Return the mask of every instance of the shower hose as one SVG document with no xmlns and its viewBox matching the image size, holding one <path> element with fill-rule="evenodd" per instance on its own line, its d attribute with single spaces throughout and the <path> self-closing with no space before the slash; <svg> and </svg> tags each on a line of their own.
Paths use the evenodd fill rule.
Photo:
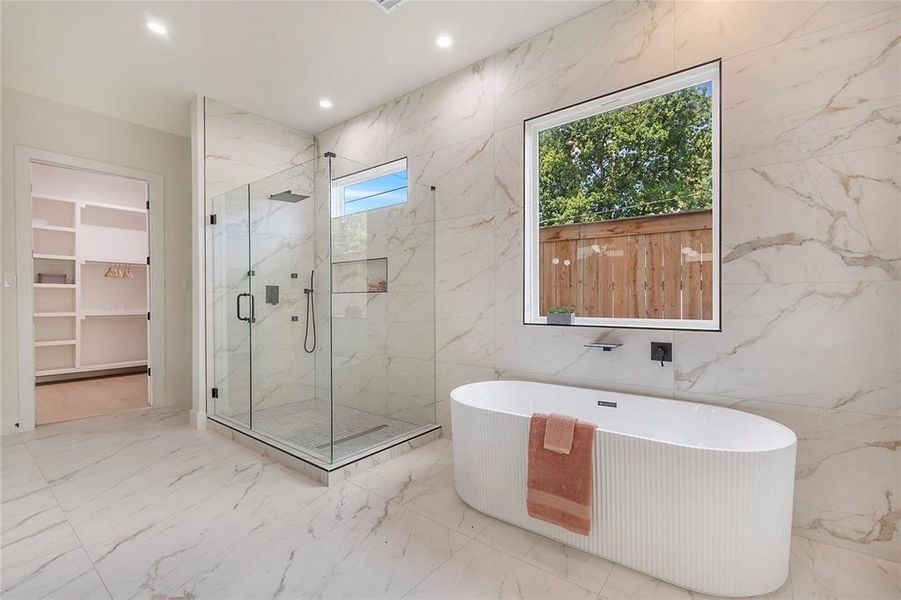
<svg viewBox="0 0 901 600">
<path fill-rule="evenodd" d="M 313 292 L 313 283 L 314 271 L 311 271 L 310 282 L 310 287 L 304 290 L 307 297 L 307 305 L 305 331 L 304 344 L 304 349 L 306 353 L 311 353 L 315 350 L 317 339 L 316 334 L 315 311 Z M 311 325 L 312 325 L 312 346 L 309 346 L 309 341 Z"/>
</svg>

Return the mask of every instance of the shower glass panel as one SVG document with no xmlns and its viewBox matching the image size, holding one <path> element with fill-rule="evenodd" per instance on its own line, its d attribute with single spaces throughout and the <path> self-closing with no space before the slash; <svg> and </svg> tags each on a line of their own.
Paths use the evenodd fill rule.
<svg viewBox="0 0 901 600">
<path fill-rule="evenodd" d="M 249 207 L 251 274 L 251 292 L 256 302 L 251 345 L 253 369 L 252 394 L 252 419 L 255 432 L 325 461 L 331 461 L 331 409 L 328 395 L 318 396 L 315 384 L 315 359 L 312 335 L 314 323 L 308 322 L 318 302 L 310 282 L 315 265 L 314 252 L 315 172 L 318 161 L 313 160 L 249 184 Z"/>
<path fill-rule="evenodd" d="M 331 207 L 332 315 L 332 369 L 334 424 L 333 459 L 338 461 L 412 435 L 435 424 L 435 352 L 434 191 L 429 187 L 409 181 L 406 159 L 372 167 L 338 156 L 332 162 Z"/>
<path fill-rule="evenodd" d="M 207 239 L 207 320 L 208 368 L 214 393 L 212 414 L 233 424 L 247 429 L 251 428 L 250 400 L 252 381 L 251 325 L 249 317 L 250 279 L 248 275 L 250 267 L 249 186 L 245 185 L 212 198 L 207 207 L 215 226 L 210 227 Z"/>
<path fill-rule="evenodd" d="M 409 180 L 406 159 L 374 167 L 328 154 L 208 199 L 209 222 L 207 240 L 207 309 L 208 377 L 212 390 L 207 409 L 213 419 L 326 468 L 340 465 L 435 429 L 435 190 Z"/>
</svg>

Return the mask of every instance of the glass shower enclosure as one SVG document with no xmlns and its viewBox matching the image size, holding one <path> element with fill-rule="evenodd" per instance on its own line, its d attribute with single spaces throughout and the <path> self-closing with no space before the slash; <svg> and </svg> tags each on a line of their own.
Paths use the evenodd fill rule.
<svg viewBox="0 0 901 600">
<path fill-rule="evenodd" d="M 324 468 L 335 468 L 435 429 L 435 353 L 434 188 L 408 181 L 405 159 L 374 167 L 328 153 L 312 160 L 208 199 L 207 253 L 207 377 L 210 390 L 207 413 L 214 420 Z"/>
</svg>

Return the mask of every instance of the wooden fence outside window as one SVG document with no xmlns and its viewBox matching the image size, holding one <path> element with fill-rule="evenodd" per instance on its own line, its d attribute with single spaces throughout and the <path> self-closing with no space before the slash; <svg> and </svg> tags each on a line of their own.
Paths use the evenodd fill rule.
<svg viewBox="0 0 901 600">
<path fill-rule="evenodd" d="M 699 320 L 712 318 L 712 211 L 706 210 L 675 214 L 541 228 L 539 233 L 540 269 L 540 314 L 545 315 L 549 307 L 574 306 L 576 316 L 589 317 Z"/>
</svg>

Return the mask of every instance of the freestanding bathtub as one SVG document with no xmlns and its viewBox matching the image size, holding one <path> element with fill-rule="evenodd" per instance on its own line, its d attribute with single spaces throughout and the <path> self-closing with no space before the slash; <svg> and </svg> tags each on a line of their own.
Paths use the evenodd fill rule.
<svg viewBox="0 0 901 600">
<path fill-rule="evenodd" d="M 523 381 L 493 381 L 462 385 L 451 392 L 454 467 L 457 493 L 467 504 L 489 515 L 690 590 L 712 595 L 740 597 L 764 594 L 780 588 L 788 577 L 794 476 L 797 437 L 791 430 L 766 418 L 718 406 Z M 585 537 L 528 516 L 526 507 L 527 441 L 531 413 L 565 413 L 597 424 L 591 533 Z"/>
</svg>

